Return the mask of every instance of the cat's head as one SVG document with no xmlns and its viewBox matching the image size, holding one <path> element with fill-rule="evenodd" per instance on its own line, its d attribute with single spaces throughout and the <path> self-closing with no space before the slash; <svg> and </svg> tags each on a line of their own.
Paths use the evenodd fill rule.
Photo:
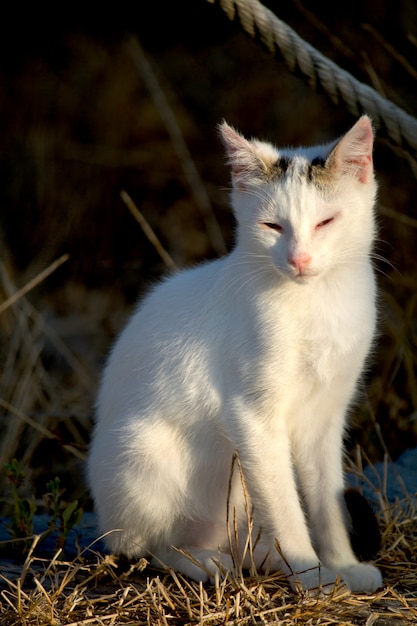
<svg viewBox="0 0 417 626">
<path fill-rule="evenodd" d="M 278 149 L 266 142 L 246 139 L 224 121 L 219 127 L 231 168 L 232 178 L 232 204 L 238 227 L 238 246 L 259 261 L 270 264 L 283 276 L 302 283 L 320 276 L 343 264 L 367 263 L 375 232 L 375 223 L 373 211 L 377 187 L 374 177 L 372 160 L 373 132 L 370 119 L 364 115 L 342 138 L 326 145 L 293 149 Z"/>
</svg>

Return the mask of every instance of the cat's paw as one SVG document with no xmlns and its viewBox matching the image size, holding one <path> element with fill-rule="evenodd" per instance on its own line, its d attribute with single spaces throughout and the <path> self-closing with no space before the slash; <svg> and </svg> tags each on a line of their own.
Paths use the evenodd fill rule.
<svg viewBox="0 0 417 626">
<path fill-rule="evenodd" d="M 303 592 L 308 592 L 309 595 L 314 595 L 327 594 L 332 592 L 337 581 L 342 582 L 336 573 L 323 566 L 318 567 L 314 567 L 303 572 L 295 573 L 289 577 L 290 583 L 294 591 Z"/>
<path fill-rule="evenodd" d="M 207 579 L 211 584 L 215 584 L 216 578 L 221 580 L 225 578 L 227 574 L 234 570 L 234 563 L 232 557 L 222 552 L 221 555 L 213 555 L 201 559 L 201 565 L 202 569 L 207 575 Z"/>
<path fill-rule="evenodd" d="M 382 577 L 380 572 L 374 565 L 367 563 L 357 563 L 343 568 L 339 568 L 340 575 L 349 587 L 350 591 L 355 592 L 372 593 L 382 586 Z"/>
<path fill-rule="evenodd" d="M 151 563 L 156 567 L 171 568 L 176 570 L 189 577 L 197 582 L 210 582 L 212 585 L 216 579 L 223 579 L 229 572 L 233 571 L 234 567 L 233 559 L 229 554 L 221 552 L 217 553 L 212 550 L 200 549 L 192 547 L 188 547 L 181 550 L 170 550 L 152 557 Z"/>
</svg>

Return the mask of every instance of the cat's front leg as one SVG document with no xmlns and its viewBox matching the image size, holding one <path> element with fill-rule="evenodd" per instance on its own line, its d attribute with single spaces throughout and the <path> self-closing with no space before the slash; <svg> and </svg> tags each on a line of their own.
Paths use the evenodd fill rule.
<svg viewBox="0 0 417 626">
<path fill-rule="evenodd" d="M 287 574 L 294 589 L 315 590 L 332 588 L 338 575 L 324 566 L 320 561 L 312 544 L 304 513 L 300 501 L 295 478 L 290 443 L 285 420 L 278 418 L 273 421 L 261 422 L 249 408 L 240 402 L 231 423 L 238 423 L 235 432 L 244 481 L 248 490 L 256 526 L 262 529 L 261 536 L 256 545 L 254 555 L 255 564 L 265 570 L 274 571 L 280 570 Z"/>
<path fill-rule="evenodd" d="M 295 446 L 296 465 L 303 496 L 306 501 L 313 541 L 321 560 L 326 567 L 340 576 L 352 592 L 373 592 L 382 585 L 382 578 L 378 569 L 370 563 L 359 563 L 351 546 L 347 525 L 347 512 L 344 500 L 344 484 L 342 464 L 342 436 L 341 421 L 333 419 L 323 430 L 319 438 L 306 437 Z"/>
</svg>

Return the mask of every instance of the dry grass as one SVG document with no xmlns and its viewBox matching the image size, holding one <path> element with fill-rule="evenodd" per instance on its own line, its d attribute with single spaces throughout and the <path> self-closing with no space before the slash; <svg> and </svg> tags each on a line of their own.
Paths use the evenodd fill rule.
<svg viewBox="0 0 417 626">
<path fill-rule="evenodd" d="M 0 261 L 0 289 L 4 294 L 4 308 L 0 316 L 0 334 L 2 345 L 1 355 L 3 367 L 0 385 L 0 483 L 4 490 L 6 484 L 3 469 L 15 456 L 19 459 L 27 475 L 26 497 L 32 496 L 43 462 L 35 459 L 42 449 L 49 456 L 52 463 L 56 455 L 59 459 L 56 465 L 55 474 L 60 472 L 60 468 L 72 465 L 76 473 L 85 459 L 86 433 L 89 429 L 92 399 L 95 387 L 95 376 L 87 362 L 83 362 L 63 339 L 54 319 L 47 320 L 47 313 L 40 314 L 23 293 L 32 284 L 36 284 L 45 270 L 19 290 L 15 287 L 5 264 Z M 60 263 L 54 263 L 49 268 L 56 269 Z M 8 510 L 3 500 L 3 510 Z M 42 488 L 46 485 L 41 477 Z"/>
<path fill-rule="evenodd" d="M 266 576 L 246 577 L 239 572 L 211 585 L 198 584 L 172 571 L 168 573 L 148 568 L 144 558 L 135 564 L 94 553 L 94 544 L 70 562 L 60 560 L 60 552 L 49 560 L 33 556 L 33 549 L 22 566 L 10 565 L 0 576 L 2 590 L 0 596 L 0 625 L 11 626 L 15 624 L 34 625 L 69 624 L 73 625 L 144 624 L 278 624 L 344 624 L 389 625 L 415 623 L 417 619 L 417 579 L 415 568 L 417 557 L 417 509 L 415 499 L 386 509 L 382 518 L 383 534 L 383 548 L 377 562 L 384 575 L 384 588 L 372 595 L 349 594 L 343 586 L 337 586 L 331 594 L 314 597 L 292 592 L 284 576 L 277 574 Z"/>
</svg>

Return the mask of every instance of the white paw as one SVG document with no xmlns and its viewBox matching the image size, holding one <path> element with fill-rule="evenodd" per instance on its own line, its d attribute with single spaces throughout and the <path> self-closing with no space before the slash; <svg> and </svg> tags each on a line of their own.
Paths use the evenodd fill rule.
<svg viewBox="0 0 417 626">
<path fill-rule="evenodd" d="M 340 575 L 346 583 L 352 592 L 372 593 L 382 586 L 382 577 L 380 571 L 374 566 L 368 563 L 358 563 L 353 565 L 339 569 Z"/>
<path fill-rule="evenodd" d="M 153 557 L 151 562 L 155 567 L 171 568 L 191 578 L 197 582 L 215 582 L 216 578 L 223 579 L 228 572 L 232 571 L 234 566 L 232 558 L 229 554 L 221 553 L 210 550 L 198 549 L 193 547 L 188 549 L 178 550 L 170 550 Z"/>
<path fill-rule="evenodd" d="M 220 580 L 224 579 L 228 572 L 232 572 L 234 568 L 234 563 L 232 558 L 229 554 L 221 553 L 220 555 L 216 554 L 205 558 L 201 560 L 202 565 L 202 569 L 208 574 L 208 579 L 213 585 L 217 576 Z"/>
<path fill-rule="evenodd" d="M 289 577 L 290 583 L 294 591 L 306 591 L 313 595 L 331 593 L 338 578 L 337 574 L 323 566 L 318 567 L 314 567 L 303 572 L 295 573 Z"/>
</svg>

